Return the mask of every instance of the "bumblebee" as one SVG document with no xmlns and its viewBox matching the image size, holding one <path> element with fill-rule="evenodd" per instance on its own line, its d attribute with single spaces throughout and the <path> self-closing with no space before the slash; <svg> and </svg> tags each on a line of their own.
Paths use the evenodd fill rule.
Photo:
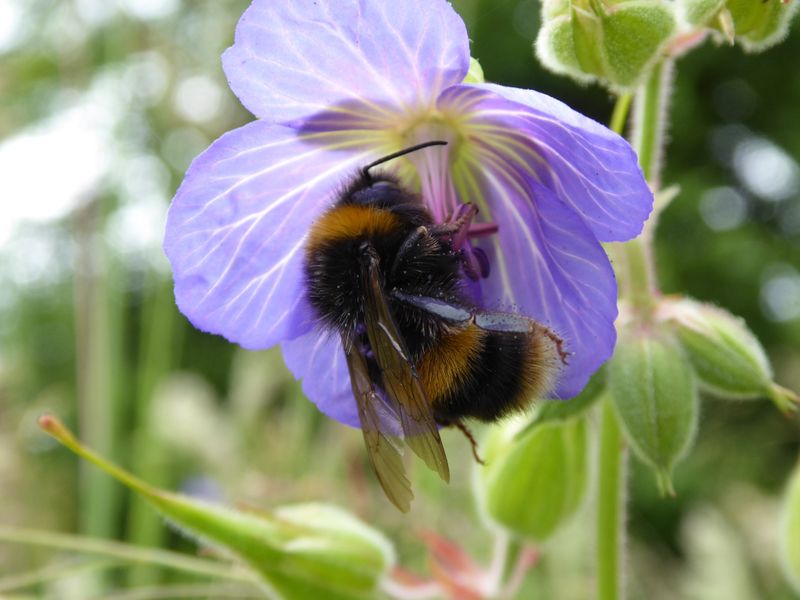
<svg viewBox="0 0 800 600">
<path fill-rule="evenodd" d="M 377 166 L 403 155 L 447 142 L 431 141 L 396 152 L 365 166 L 339 194 L 336 203 L 316 221 L 309 232 L 305 249 L 305 277 L 309 302 L 323 327 L 340 334 L 370 462 L 388 498 L 403 512 L 408 511 L 413 494 L 402 463 L 402 441 L 445 481 L 449 481 L 449 468 L 438 427 L 455 425 L 466 431 L 462 420 L 471 418 L 489 422 L 528 408 L 533 399 L 551 390 L 565 356 L 558 336 L 540 323 L 517 314 L 488 311 L 473 305 L 465 289 L 465 280 L 487 274 L 488 262 L 480 255 L 468 255 L 465 244 L 476 209 L 468 204 L 451 221 L 437 225 L 418 195 L 406 189 L 391 173 L 370 173 Z"/>
</svg>

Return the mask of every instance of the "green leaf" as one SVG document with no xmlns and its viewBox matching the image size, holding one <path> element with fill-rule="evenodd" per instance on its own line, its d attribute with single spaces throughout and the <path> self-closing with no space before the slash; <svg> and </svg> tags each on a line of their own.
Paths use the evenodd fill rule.
<svg viewBox="0 0 800 600">
<path fill-rule="evenodd" d="M 343 510 L 332 506 L 309 504 L 280 508 L 271 513 L 241 512 L 222 506 L 153 488 L 81 445 L 55 417 L 45 416 L 40 419 L 40 426 L 69 449 L 97 466 L 142 497 L 185 534 L 238 559 L 260 576 L 267 587 L 292 600 L 327 598 L 334 600 L 366 599 L 374 597 L 379 581 L 394 561 L 392 546 L 382 535 Z"/>
<path fill-rule="evenodd" d="M 626 438 L 639 458 L 654 469 L 662 492 L 672 493 L 671 474 L 674 464 L 688 451 L 696 431 L 699 403 L 695 378 L 690 365 L 674 340 L 663 332 L 646 330 L 626 333 L 621 339 L 609 365 L 608 386 Z"/>
</svg>

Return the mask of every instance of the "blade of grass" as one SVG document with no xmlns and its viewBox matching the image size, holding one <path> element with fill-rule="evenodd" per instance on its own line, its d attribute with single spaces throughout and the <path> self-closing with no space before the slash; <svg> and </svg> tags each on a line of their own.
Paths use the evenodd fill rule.
<svg viewBox="0 0 800 600">
<path fill-rule="evenodd" d="M 69 560 L 64 563 L 54 564 L 22 573 L 7 576 L 0 578 L 0 592 L 7 592 L 45 583 L 84 572 L 109 568 L 119 565 L 119 561 L 102 559 L 91 561 L 82 559 L 78 560 Z"/>
<path fill-rule="evenodd" d="M 170 585 L 149 586 L 91 597 L 86 600 L 176 600 L 180 598 L 209 598 L 220 599 L 227 598 L 239 600 L 260 600 L 266 597 L 266 593 L 257 593 L 240 585 L 222 584 L 168 584 Z"/>
<path fill-rule="evenodd" d="M 139 547 L 120 542 L 83 536 L 9 527 L 0 527 L 0 541 L 17 544 L 31 545 L 109 557 L 132 563 L 155 564 L 168 568 L 210 577 L 255 584 L 256 579 L 248 572 L 232 564 L 213 560 L 190 557 L 174 552 L 159 549 Z"/>
<path fill-rule="evenodd" d="M 137 386 L 135 403 L 136 421 L 132 442 L 131 471 L 156 487 L 169 488 L 174 483 L 168 456 L 159 440 L 155 439 L 150 427 L 152 398 L 158 385 L 169 372 L 173 362 L 173 332 L 176 312 L 171 283 L 153 270 L 149 273 L 150 281 L 148 298 L 143 309 L 141 321 L 141 342 L 139 350 Z M 161 519 L 143 499 L 135 495 L 131 500 L 127 539 L 134 544 L 149 546 L 162 546 L 166 537 L 166 532 Z M 130 586 L 153 584 L 160 580 L 159 568 L 141 565 L 131 569 L 125 578 Z"/>
<path fill-rule="evenodd" d="M 121 375 L 118 358 L 118 332 L 112 330 L 120 328 L 122 299 L 119 295 L 119 286 L 113 285 L 112 279 L 120 278 L 109 263 L 108 249 L 98 233 L 102 228 L 104 213 L 99 197 L 76 215 L 76 238 L 78 250 L 74 280 L 76 348 L 76 373 L 80 436 L 106 456 L 119 460 L 116 450 L 117 430 L 121 408 L 116 377 Z M 79 469 L 79 528 L 82 533 L 102 538 L 116 537 L 123 491 L 90 465 L 80 464 Z"/>
</svg>

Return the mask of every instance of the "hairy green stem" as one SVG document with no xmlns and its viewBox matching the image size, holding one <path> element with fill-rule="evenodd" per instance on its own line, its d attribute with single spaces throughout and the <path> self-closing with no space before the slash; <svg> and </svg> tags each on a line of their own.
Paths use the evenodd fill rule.
<svg viewBox="0 0 800 600">
<path fill-rule="evenodd" d="M 656 192 L 660 185 L 660 175 L 671 78 L 673 70 L 671 61 L 666 60 L 656 65 L 645 84 L 636 92 L 633 131 L 633 144 L 638 156 L 643 173 L 651 188 Z M 652 237 L 657 215 L 651 215 L 640 236 L 624 245 L 622 264 L 624 272 L 619 273 L 621 282 L 621 295 L 630 305 L 639 320 L 647 323 L 652 315 L 658 294 L 652 248 Z M 618 106 L 628 101 L 624 95 L 618 102 Z M 618 127 L 617 132 L 621 131 L 621 126 L 615 122 Z"/>
<path fill-rule="evenodd" d="M 613 110 L 610 127 L 613 131 L 621 135 L 623 134 L 628 115 L 633 97 L 631 93 L 626 93 L 619 96 Z"/>
<path fill-rule="evenodd" d="M 673 63 L 667 59 L 655 66 L 647 81 L 636 93 L 634 109 L 633 137 L 632 142 L 637 153 L 645 177 L 653 189 L 657 190 L 660 186 L 660 174 L 669 101 L 670 84 L 673 71 Z"/>
<path fill-rule="evenodd" d="M 596 533 L 597 575 L 597 600 L 616 600 L 623 597 L 623 587 L 621 582 L 624 512 L 625 467 L 627 454 L 624 449 L 620 428 L 610 397 L 602 400 L 602 412 L 600 436 Z"/>
<path fill-rule="evenodd" d="M 618 420 L 609 398 L 603 401 L 600 440 L 597 517 L 596 529 L 597 543 L 597 600 L 616 600 L 625 596 L 621 573 L 623 560 L 621 556 L 624 543 L 625 479 L 624 475 L 627 457 Z M 672 65 L 668 60 L 655 67 L 647 81 L 636 93 L 633 139 L 643 173 L 654 192 L 660 184 L 660 170 L 668 103 L 669 84 L 672 74 Z M 628 303 L 636 319 L 643 323 L 649 322 L 653 314 L 658 293 L 652 251 L 652 235 L 656 218 L 652 214 L 639 237 L 619 246 L 609 246 L 620 287 L 620 297 Z M 632 98 L 626 93 L 618 99 L 611 121 L 612 130 L 622 134 Z"/>
</svg>

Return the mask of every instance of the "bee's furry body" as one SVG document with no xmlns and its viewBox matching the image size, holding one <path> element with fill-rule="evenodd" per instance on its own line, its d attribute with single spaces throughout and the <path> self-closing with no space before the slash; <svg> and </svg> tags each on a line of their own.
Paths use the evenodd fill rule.
<svg viewBox="0 0 800 600">
<path fill-rule="evenodd" d="M 549 391 L 558 368 L 558 350 L 548 329 L 529 319 L 503 313 L 488 313 L 473 306 L 463 290 L 462 256 L 434 221 L 417 196 L 402 188 L 396 179 L 384 174 L 373 177 L 363 176 L 353 181 L 339 196 L 338 202 L 317 220 L 308 236 L 305 270 L 309 301 L 323 325 L 340 333 L 344 339 L 365 345 L 370 374 L 381 387 L 380 371 L 370 358 L 364 326 L 366 310 L 360 261 L 365 248 L 373 248 L 380 261 L 380 284 L 392 315 L 432 409 L 433 417 L 441 426 L 460 422 L 463 417 L 491 421 L 528 406 L 534 396 Z M 447 319 L 437 307 L 441 305 L 460 314 L 459 319 Z M 489 325 L 479 326 L 476 322 L 483 314 Z"/>
</svg>

